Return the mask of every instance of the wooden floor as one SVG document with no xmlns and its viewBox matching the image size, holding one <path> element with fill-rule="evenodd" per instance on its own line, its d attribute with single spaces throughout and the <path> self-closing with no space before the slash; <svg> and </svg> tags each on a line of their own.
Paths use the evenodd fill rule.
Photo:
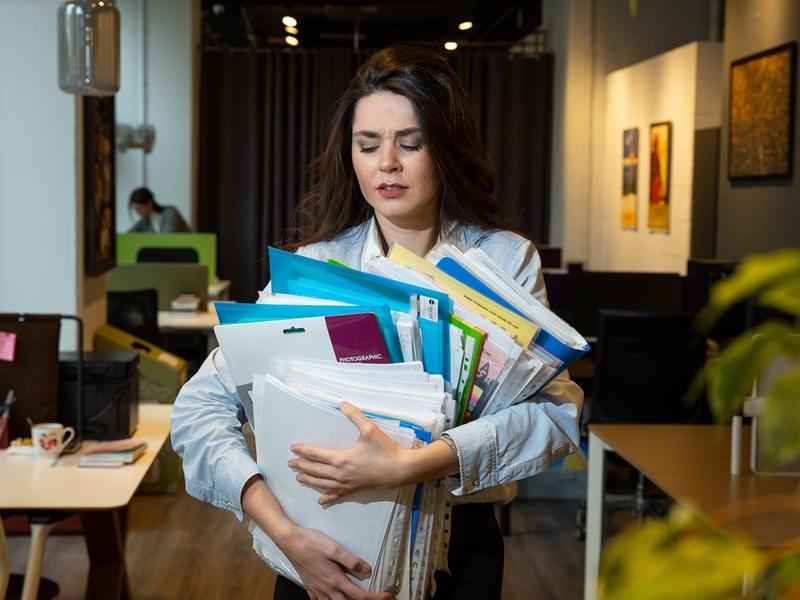
<svg viewBox="0 0 800 600">
<path fill-rule="evenodd" d="M 131 504 L 127 561 L 133 596 L 137 600 L 258 598 L 267 600 L 272 597 L 274 576 L 250 549 L 249 535 L 245 527 L 231 514 L 196 501 L 184 495 L 174 496 L 137 496 Z M 503 598 L 508 600 L 557 599 L 569 600 L 581 598 L 583 587 L 583 544 L 573 536 L 573 526 L 578 502 L 567 500 L 516 500 L 513 505 L 511 534 L 505 538 L 506 560 Z M 48 542 L 42 575 L 57 581 L 61 588 L 60 600 L 77 600 L 83 597 L 88 562 L 82 536 L 53 536 Z M 9 537 L 12 572 L 24 572 L 28 549 L 28 537 Z"/>
</svg>

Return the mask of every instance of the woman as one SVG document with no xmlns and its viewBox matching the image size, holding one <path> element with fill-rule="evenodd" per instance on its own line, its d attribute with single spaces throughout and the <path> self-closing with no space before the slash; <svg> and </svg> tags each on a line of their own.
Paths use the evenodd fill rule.
<svg viewBox="0 0 800 600">
<path fill-rule="evenodd" d="M 440 239 L 447 239 L 463 249 L 477 245 L 538 299 L 546 300 L 537 251 L 530 241 L 503 229 L 492 173 L 483 149 L 473 109 L 460 81 L 446 61 L 432 50 L 398 46 L 377 52 L 361 68 L 337 104 L 328 142 L 314 166 L 318 181 L 298 207 L 294 251 L 317 259 L 333 258 L 358 269 L 397 241 L 422 256 Z M 444 477 L 453 495 L 453 508 L 447 561 L 440 564 L 451 573 L 437 573 L 435 598 L 500 598 L 503 558 L 502 540 L 489 501 L 509 500 L 515 491 L 509 483 L 542 471 L 552 459 L 563 457 L 577 440 L 582 392 L 565 374 L 536 396 L 498 413 L 450 430 L 443 438 L 415 451 L 400 448 L 348 403 L 341 407 L 362 433 L 353 447 L 337 451 L 300 445 L 291 448 L 297 457 L 290 462 L 300 482 L 324 490 L 321 503 L 329 503 L 360 489 L 392 486 Z M 316 531 L 302 530 L 286 519 L 249 453 L 241 433 L 242 410 L 222 355 L 216 350 L 179 394 L 173 413 L 173 446 L 183 457 L 188 489 L 192 495 L 255 520 L 292 561 L 308 592 L 279 577 L 275 598 L 349 598 L 376 600 L 390 596 L 364 592 L 346 577 L 344 572 L 366 573 L 371 567 Z"/>
<path fill-rule="evenodd" d="M 177 209 L 173 206 L 164 206 L 157 203 L 152 192 L 147 187 L 141 187 L 134 190 L 129 197 L 129 208 L 135 211 L 141 217 L 129 231 L 134 232 L 155 232 L 159 233 L 186 232 L 191 231 L 189 227 Z"/>
</svg>

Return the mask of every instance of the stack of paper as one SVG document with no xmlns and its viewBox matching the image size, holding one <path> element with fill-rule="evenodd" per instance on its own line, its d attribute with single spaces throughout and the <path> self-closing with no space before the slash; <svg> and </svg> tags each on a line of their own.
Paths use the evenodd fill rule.
<svg viewBox="0 0 800 600">
<path fill-rule="evenodd" d="M 80 467 L 117 467 L 135 462 L 146 450 L 147 444 L 146 440 L 139 438 L 132 438 L 100 443 L 89 448 L 81 457 L 79 464 Z"/>
<path fill-rule="evenodd" d="M 441 378 L 431 378 L 423 372 L 421 363 L 404 363 L 391 365 L 324 363 L 299 359 L 275 359 L 273 374 L 255 377 L 252 393 L 255 423 L 257 459 L 270 487 L 289 518 L 300 526 L 318 529 L 373 566 L 371 577 L 354 581 L 369 591 L 398 590 L 402 587 L 404 560 L 415 540 L 414 486 L 388 490 L 371 490 L 355 494 L 327 508 L 318 505 L 319 492 L 296 482 L 295 473 L 285 465 L 292 456 L 288 448 L 295 443 L 307 443 L 331 448 L 348 447 L 357 441 L 359 431 L 338 409 L 344 399 L 358 407 L 388 435 L 405 448 L 429 441 L 444 429 L 444 398 Z M 290 562 L 256 525 L 251 524 L 256 550 L 279 573 L 302 585 Z M 409 579 L 407 585 L 422 585 Z"/>
<path fill-rule="evenodd" d="M 372 576 L 358 583 L 367 590 L 400 589 L 399 597 L 423 597 L 438 561 L 435 551 L 442 527 L 435 518 L 443 491 L 429 483 L 403 489 L 364 492 L 323 510 L 317 503 L 319 492 L 301 486 L 287 465 L 292 443 L 304 443 L 331 448 L 351 446 L 359 436 L 355 427 L 338 409 L 341 400 L 352 402 L 402 446 L 428 443 L 453 426 L 502 409 L 531 396 L 589 347 L 580 335 L 530 295 L 479 250 L 462 253 L 450 245 L 440 245 L 424 260 L 395 244 L 387 258 L 372 259 L 364 272 L 269 248 L 272 293 L 263 293 L 257 305 L 216 304 L 221 325 L 214 330 L 256 437 L 257 460 L 269 484 L 288 516 L 299 525 L 319 529 L 374 566 Z M 251 524 L 255 549 L 277 571 L 301 584 L 289 561 L 262 531 Z"/>
</svg>

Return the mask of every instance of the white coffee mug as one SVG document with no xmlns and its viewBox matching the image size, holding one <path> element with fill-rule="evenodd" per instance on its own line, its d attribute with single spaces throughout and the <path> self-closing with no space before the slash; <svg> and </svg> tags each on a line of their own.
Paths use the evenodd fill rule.
<svg viewBox="0 0 800 600">
<path fill-rule="evenodd" d="M 65 427 L 59 423 L 40 423 L 32 426 L 31 431 L 32 442 L 37 455 L 43 457 L 54 457 L 61 453 L 66 445 L 75 437 L 75 430 L 71 427 Z"/>
</svg>

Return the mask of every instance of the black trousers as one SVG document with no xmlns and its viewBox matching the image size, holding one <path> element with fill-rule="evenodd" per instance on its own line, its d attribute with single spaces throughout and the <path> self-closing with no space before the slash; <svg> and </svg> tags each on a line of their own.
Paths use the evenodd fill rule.
<svg viewBox="0 0 800 600">
<path fill-rule="evenodd" d="M 448 556 L 449 575 L 440 571 L 435 574 L 437 591 L 432 600 L 501 600 L 504 557 L 503 539 L 495 517 L 492 504 L 464 504 L 453 508 L 452 525 Z M 273 600 L 308 600 L 308 596 L 304 589 L 282 577 L 278 576 Z"/>
</svg>

